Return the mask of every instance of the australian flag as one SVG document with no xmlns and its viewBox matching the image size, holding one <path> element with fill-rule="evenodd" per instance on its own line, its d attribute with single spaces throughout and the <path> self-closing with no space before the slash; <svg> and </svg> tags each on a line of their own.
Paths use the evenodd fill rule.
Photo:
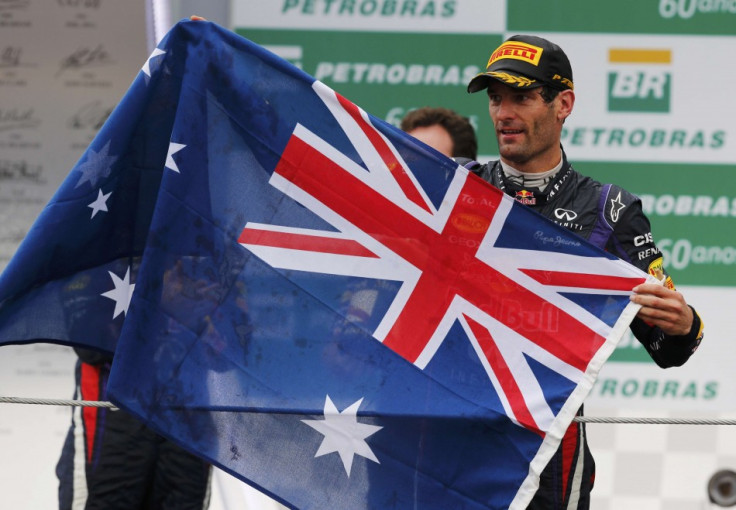
<svg viewBox="0 0 736 510">
<path fill-rule="evenodd" d="M 305 73 L 258 46 L 211 23 L 181 21 L 148 58 L 123 99 L 37 221 L 0 279 L 0 343 L 55 342 L 115 353 L 108 390 L 114 403 L 135 415 L 152 428 L 287 505 L 315 509 L 481 509 L 524 508 L 536 490 L 538 478 L 593 383 L 598 372 L 637 310 L 629 301 L 630 290 L 648 276 L 523 207 L 453 162 L 368 113 Z"/>
</svg>

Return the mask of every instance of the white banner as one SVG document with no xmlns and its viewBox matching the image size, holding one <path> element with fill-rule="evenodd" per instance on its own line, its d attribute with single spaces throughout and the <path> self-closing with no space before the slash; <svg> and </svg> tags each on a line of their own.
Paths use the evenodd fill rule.
<svg viewBox="0 0 736 510">
<path fill-rule="evenodd" d="M 141 0 L 120 2 L 98 0 L 80 1 L 59 1 L 49 2 L 6 2 L 0 10 L 0 271 L 4 268 L 31 224 L 92 140 L 97 131 L 126 90 L 148 54 L 145 25 L 145 2 Z"/>
<path fill-rule="evenodd" d="M 417 32 L 472 33 L 500 32 L 504 30 L 506 19 L 506 0 L 273 0 L 265 2 L 261 0 L 241 0 L 232 3 L 232 23 L 236 27 L 283 28 Z"/>
</svg>

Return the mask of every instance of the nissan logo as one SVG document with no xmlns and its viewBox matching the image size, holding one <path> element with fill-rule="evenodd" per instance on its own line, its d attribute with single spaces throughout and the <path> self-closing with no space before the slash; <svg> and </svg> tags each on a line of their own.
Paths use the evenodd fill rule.
<svg viewBox="0 0 736 510">
<path fill-rule="evenodd" d="M 557 208 L 554 212 L 556 218 L 560 220 L 568 221 L 572 221 L 578 216 L 576 212 L 567 209 Z"/>
</svg>

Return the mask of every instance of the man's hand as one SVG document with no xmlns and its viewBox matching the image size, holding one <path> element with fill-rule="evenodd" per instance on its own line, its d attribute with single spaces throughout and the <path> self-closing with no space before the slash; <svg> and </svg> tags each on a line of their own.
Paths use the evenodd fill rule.
<svg viewBox="0 0 736 510">
<path fill-rule="evenodd" d="M 641 284 L 633 289 L 634 294 L 630 297 L 631 301 L 642 306 L 637 316 L 649 324 L 658 327 L 669 335 L 684 335 L 690 332 L 693 321 L 693 313 L 681 293 L 657 284 Z"/>
</svg>

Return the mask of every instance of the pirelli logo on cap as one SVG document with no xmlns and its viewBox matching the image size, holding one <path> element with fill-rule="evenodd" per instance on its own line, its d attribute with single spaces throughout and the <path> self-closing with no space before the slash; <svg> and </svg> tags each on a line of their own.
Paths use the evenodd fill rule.
<svg viewBox="0 0 736 510">
<path fill-rule="evenodd" d="M 527 62 L 535 66 L 537 66 L 543 52 L 542 48 L 537 46 L 515 41 L 509 41 L 501 45 L 490 57 L 486 67 L 498 60 L 510 58 Z"/>
</svg>

